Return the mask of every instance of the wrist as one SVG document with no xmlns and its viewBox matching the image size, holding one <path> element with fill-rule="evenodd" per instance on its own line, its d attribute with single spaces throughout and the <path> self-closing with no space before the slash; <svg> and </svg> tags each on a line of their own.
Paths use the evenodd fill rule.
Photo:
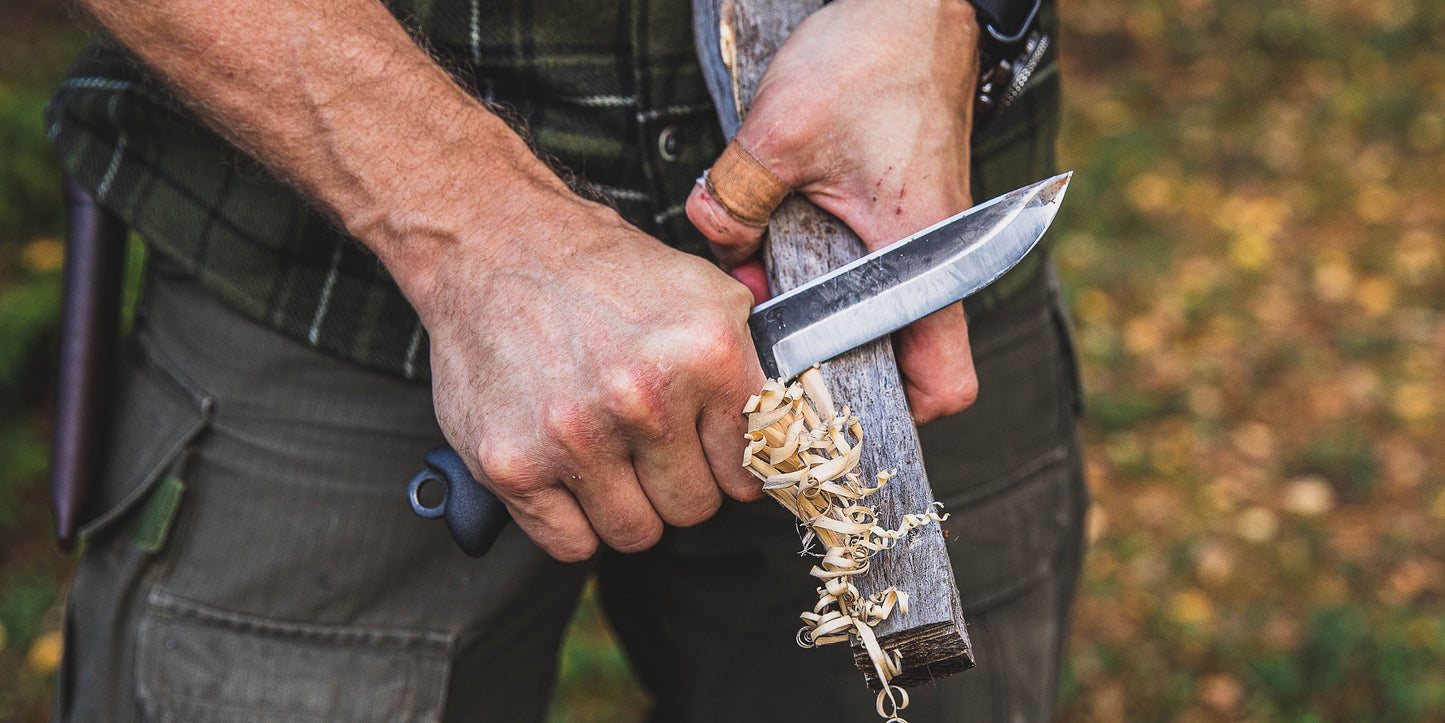
<svg viewBox="0 0 1445 723">
<path fill-rule="evenodd" d="M 354 195 L 346 207 L 335 207 L 346 230 L 374 252 L 407 297 L 420 310 L 434 294 L 433 287 L 457 264 L 502 266 L 532 253 L 546 219 L 576 215 L 575 207 L 590 204 L 574 194 L 501 119 L 473 101 L 474 108 L 450 116 L 447 127 L 424 128 L 381 155 L 392 162 L 383 166 L 385 177 L 370 184 L 372 191 Z"/>
</svg>

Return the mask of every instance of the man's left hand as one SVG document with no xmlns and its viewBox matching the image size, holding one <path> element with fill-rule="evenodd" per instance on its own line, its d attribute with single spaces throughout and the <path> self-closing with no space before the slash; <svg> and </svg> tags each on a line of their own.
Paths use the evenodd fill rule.
<svg viewBox="0 0 1445 723">
<path fill-rule="evenodd" d="M 785 183 L 849 225 L 870 252 L 968 208 L 972 107 L 977 77 L 978 26 L 972 6 L 962 0 L 839 0 L 818 10 L 797 27 L 771 61 L 735 140 Z M 914 418 L 920 423 L 963 410 L 975 400 L 977 388 L 962 305 L 957 303 L 907 327 L 897 334 L 899 363 Z M 748 286 L 759 303 L 770 295 L 758 255 L 762 229 L 737 221 L 699 184 L 686 204 L 689 218 L 703 232 L 723 267 Z"/>
</svg>

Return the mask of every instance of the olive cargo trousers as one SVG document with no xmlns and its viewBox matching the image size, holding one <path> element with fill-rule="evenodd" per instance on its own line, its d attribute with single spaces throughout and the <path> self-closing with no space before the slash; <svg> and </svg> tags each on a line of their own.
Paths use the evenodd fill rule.
<svg viewBox="0 0 1445 723">
<path fill-rule="evenodd" d="M 564 629 L 589 571 L 596 571 L 600 599 L 654 703 L 654 721 L 874 721 L 873 698 L 843 645 L 802 651 L 794 642 L 798 614 L 817 600 L 793 521 L 774 503 L 726 504 L 714 520 L 689 529 L 670 529 L 656 548 L 639 554 L 601 553 L 589 563 L 561 564 L 547 557 L 513 526 L 485 559 L 468 558 L 455 547 L 443 525 L 413 516 L 403 493 L 425 450 L 442 442 L 427 388 L 340 363 L 242 318 L 211 298 L 193 282 L 153 265 L 125 362 L 99 518 L 86 529 L 87 543 L 67 609 L 65 656 L 57 683 L 57 721 L 536 721 L 545 715 Z M 1038 721 L 1051 715 L 1070 602 L 1079 568 L 1086 498 L 1075 431 L 1077 393 L 1073 355 L 1049 270 L 970 327 L 982 392 L 974 408 L 921 430 L 927 469 L 938 498 L 946 504 L 952 555 L 979 667 L 915 691 L 906 717 L 916 721 Z"/>
</svg>

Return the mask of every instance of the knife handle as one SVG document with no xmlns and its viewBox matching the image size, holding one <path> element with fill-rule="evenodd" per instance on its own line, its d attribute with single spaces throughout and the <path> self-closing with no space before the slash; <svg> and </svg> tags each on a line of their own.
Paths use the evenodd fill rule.
<svg viewBox="0 0 1445 723">
<path fill-rule="evenodd" d="M 473 477 L 455 450 L 449 445 L 443 445 L 427 452 L 423 458 L 427 468 L 412 478 L 408 488 L 408 498 L 414 514 L 429 519 L 442 518 L 459 547 L 470 556 L 481 557 L 489 551 L 501 533 L 512 520 L 506 507 L 496 496 Z M 443 498 L 434 506 L 427 506 L 420 499 L 421 489 L 428 483 L 440 485 Z"/>
</svg>

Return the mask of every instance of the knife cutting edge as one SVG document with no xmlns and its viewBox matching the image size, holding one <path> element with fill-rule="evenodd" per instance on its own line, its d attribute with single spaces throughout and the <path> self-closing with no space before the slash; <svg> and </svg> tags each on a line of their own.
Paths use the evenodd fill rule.
<svg viewBox="0 0 1445 723">
<path fill-rule="evenodd" d="M 748 321 L 764 373 L 771 378 L 792 378 L 816 364 L 892 332 L 983 289 L 1014 267 L 1033 249 L 1053 221 L 1071 178 L 1071 171 L 1018 189 L 976 206 L 756 306 Z M 445 444 L 425 454 L 426 469 L 411 480 L 407 493 L 413 512 L 425 518 L 443 518 L 457 543 L 469 556 L 485 555 L 510 520 L 506 507 L 472 476 L 455 450 Z M 441 501 L 429 506 L 420 501 L 421 490 L 430 482 L 441 488 Z"/>
</svg>

